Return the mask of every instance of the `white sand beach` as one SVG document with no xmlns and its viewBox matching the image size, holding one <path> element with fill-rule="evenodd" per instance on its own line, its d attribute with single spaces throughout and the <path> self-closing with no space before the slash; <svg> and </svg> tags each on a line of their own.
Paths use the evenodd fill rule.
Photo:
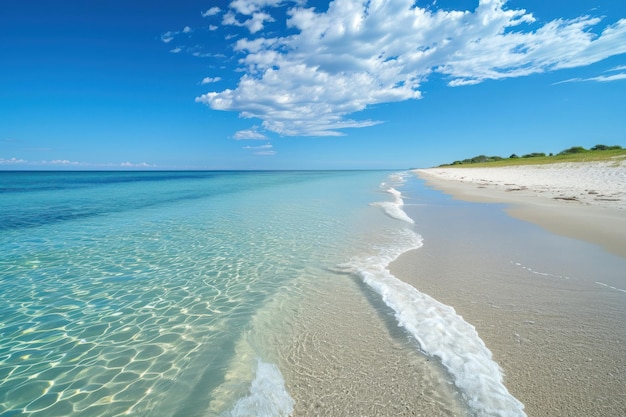
<svg viewBox="0 0 626 417">
<path fill-rule="evenodd" d="M 622 159 L 609 162 L 590 162 L 516 166 L 492 168 L 436 168 L 415 170 L 430 185 L 463 200 L 483 202 L 497 202 L 509 204 L 507 212 L 515 217 L 536 223 L 548 230 L 563 235 L 592 242 L 615 254 L 626 257 L 626 161 Z"/>
<path fill-rule="evenodd" d="M 504 372 L 505 384 L 512 394 L 523 403 L 527 416 L 588 416 L 601 417 L 626 415 L 626 399 L 623 388 L 626 383 L 626 335 L 623 324 L 626 319 L 626 203 L 626 163 L 589 163 L 497 168 L 435 168 L 415 171 L 431 187 L 452 195 L 454 199 L 476 202 L 481 204 L 434 202 L 417 198 L 406 200 L 405 210 L 415 220 L 424 239 L 424 247 L 404 254 L 389 267 L 394 275 L 454 309 L 474 326 Z"/>
</svg>

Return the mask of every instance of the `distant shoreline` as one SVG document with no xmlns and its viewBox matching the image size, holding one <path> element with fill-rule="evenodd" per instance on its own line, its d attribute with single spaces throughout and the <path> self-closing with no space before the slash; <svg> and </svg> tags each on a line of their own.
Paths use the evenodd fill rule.
<svg viewBox="0 0 626 417">
<path fill-rule="evenodd" d="M 480 202 L 504 203 L 508 205 L 507 213 L 514 217 L 537 224 L 553 233 L 598 244 L 608 251 L 626 258 L 626 170 L 626 161 L 605 161 L 479 168 L 439 168 L 419 169 L 413 171 L 430 186 L 462 200 Z"/>
<path fill-rule="evenodd" d="M 626 159 L 626 150 L 618 145 L 610 146 L 599 144 L 589 149 L 579 146 L 574 146 L 564 150 L 555 155 L 551 153 L 547 155 L 542 152 L 535 152 L 519 156 L 514 153 L 507 157 L 480 155 L 462 160 L 458 160 L 448 164 L 443 164 L 438 167 L 464 166 L 495 167 L 528 165 L 551 164 L 569 162 L 577 163 L 582 162 L 594 162 L 603 161 L 612 162 Z"/>
</svg>

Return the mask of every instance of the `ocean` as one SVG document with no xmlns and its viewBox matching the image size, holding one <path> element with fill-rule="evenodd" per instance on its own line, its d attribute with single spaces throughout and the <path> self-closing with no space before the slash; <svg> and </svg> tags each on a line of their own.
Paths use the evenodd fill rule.
<svg viewBox="0 0 626 417">
<path fill-rule="evenodd" d="M 361 171 L 203 172 L 0 172 L 0 416 L 240 416 L 373 415 L 525 416 L 522 404 L 503 386 L 501 370 L 473 327 L 447 306 L 394 277 L 386 267 L 402 253 L 422 247 L 418 221 L 403 211 L 403 188 L 419 189 L 418 180 L 407 172 Z"/>
</svg>

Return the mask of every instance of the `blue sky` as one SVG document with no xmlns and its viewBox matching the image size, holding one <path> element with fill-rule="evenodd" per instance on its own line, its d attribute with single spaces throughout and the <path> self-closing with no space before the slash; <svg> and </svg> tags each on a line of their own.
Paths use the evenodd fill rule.
<svg viewBox="0 0 626 417">
<path fill-rule="evenodd" d="M 204 0 L 4 0 L 0 9 L 0 169 L 336 169 L 425 167 L 482 154 L 507 156 L 512 153 L 557 152 L 574 145 L 589 147 L 599 143 L 626 146 L 626 7 L 624 0 L 474 0 L 385 0 L 356 1 Z"/>
</svg>

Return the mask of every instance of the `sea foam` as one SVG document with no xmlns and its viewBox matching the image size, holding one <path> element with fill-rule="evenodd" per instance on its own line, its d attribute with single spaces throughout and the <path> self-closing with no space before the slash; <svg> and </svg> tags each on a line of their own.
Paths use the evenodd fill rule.
<svg viewBox="0 0 626 417">
<path fill-rule="evenodd" d="M 381 207 L 388 216 L 398 220 L 404 221 L 410 224 L 414 224 L 414 220 L 408 216 L 402 208 L 404 204 L 401 192 L 397 190 L 394 186 L 403 185 L 406 181 L 406 173 L 397 173 L 389 176 L 389 181 L 381 183 L 380 188 L 393 196 L 393 201 L 377 202 L 371 203 L 371 205 Z"/>
<path fill-rule="evenodd" d="M 255 379 L 252 381 L 249 393 L 246 397 L 239 399 L 231 411 L 227 415 L 231 417 L 287 417 L 293 413 L 294 401 L 286 390 L 284 380 L 278 368 L 275 364 L 266 363 L 259 360 L 257 366 Z"/>
<path fill-rule="evenodd" d="M 437 358 L 447 369 L 463 396 L 465 401 L 474 414 L 484 416 L 518 417 L 525 416 L 523 404 L 510 394 L 504 385 L 501 369 L 492 358 L 492 354 L 478 335 L 474 327 L 457 314 L 453 308 L 441 303 L 393 276 L 386 267 L 404 252 L 422 247 L 423 239 L 411 229 L 407 228 L 398 232 L 395 245 L 381 250 L 377 256 L 355 258 L 340 266 L 343 270 L 357 275 L 369 286 L 381 296 L 386 305 L 393 309 L 399 325 L 405 328 L 417 341 L 425 354 Z M 408 215 L 403 211 L 401 194 L 395 188 L 389 187 L 387 191 L 395 197 L 392 203 L 373 203 L 383 208 L 389 215 L 389 207 L 402 211 L 403 215 L 397 215 L 396 211 L 392 217 L 400 219 Z"/>
</svg>

